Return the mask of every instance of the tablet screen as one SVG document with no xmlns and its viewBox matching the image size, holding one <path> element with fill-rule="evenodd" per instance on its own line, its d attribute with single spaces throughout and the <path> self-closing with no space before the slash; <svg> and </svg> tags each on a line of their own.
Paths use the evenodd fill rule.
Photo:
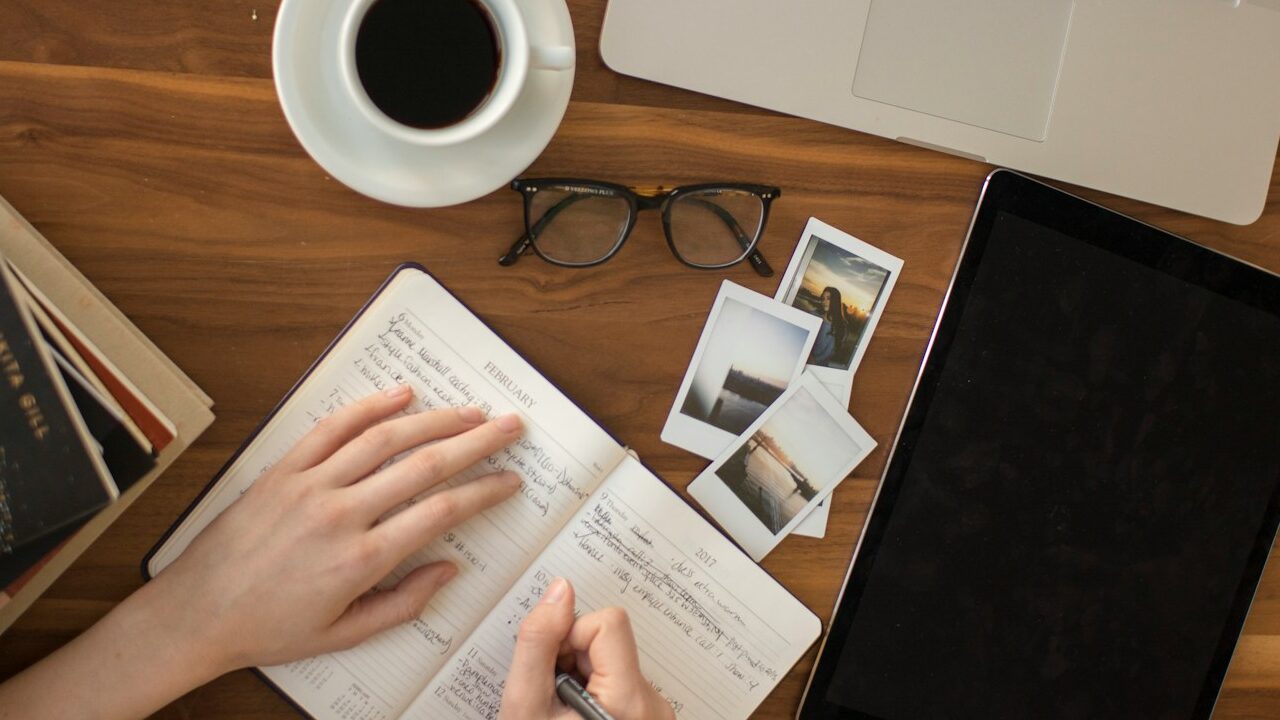
<svg viewBox="0 0 1280 720">
<path fill-rule="evenodd" d="M 928 406 L 907 421 L 815 679 L 811 703 L 827 710 L 803 717 L 942 718 L 1192 718 L 1212 707 L 1217 682 L 1206 700 L 1206 677 L 1220 680 L 1232 647 L 1275 529 L 1280 452 L 1280 321 L 1276 314 L 1179 277 L 1183 269 L 1155 268 L 1107 249 L 1107 237 L 1087 242 L 1002 210 L 994 214 L 970 276 L 949 312 L 913 404 Z"/>
</svg>

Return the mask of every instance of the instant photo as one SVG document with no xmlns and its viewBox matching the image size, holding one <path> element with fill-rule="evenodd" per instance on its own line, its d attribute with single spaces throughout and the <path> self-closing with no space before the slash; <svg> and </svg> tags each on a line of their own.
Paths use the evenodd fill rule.
<svg viewBox="0 0 1280 720">
<path fill-rule="evenodd" d="M 792 531 L 876 446 L 864 429 L 837 403 L 809 370 L 785 394 L 688 486 L 688 491 L 753 558 L 759 561 Z"/>
<path fill-rule="evenodd" d="M 664 441 L 708 458 L 713 458 L 751 425 L 798 377 L 811 350 L 820 321 L 815 317 L 727 281 L 721 287 L 676 398 L 661 436 Z"/>
<path fill-rule="evenodd" d="M 855 373 L 903 266 L 902 261 L 856 238 L 811 217 L 780 284 L 776 299 L 820 319 L 821 324 L 806 363 L 836 398 L 847 406 Z"/>
</svg>

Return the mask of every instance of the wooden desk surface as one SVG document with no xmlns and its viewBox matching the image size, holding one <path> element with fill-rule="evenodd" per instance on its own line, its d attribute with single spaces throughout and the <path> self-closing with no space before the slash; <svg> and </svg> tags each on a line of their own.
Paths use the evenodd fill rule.
<svg viewBox="0 0 1280 720">
<path fill-rule="evenodd" d="M 507 339 L 681 489 L 705 465 L 702 460 L 659 442 L 658 433 L 722 277 L 770 294 L 776 284 L 742 266 L 723 272 L 697 272 L 678 264 L 665 247 L 657 218 L 645 215 L 622 253 L 601 268 L 570 272 L 530 259 L 503 269 L 494 260 L 521 231 L 520 202 L 506 189 L 462 206 L 436 210 L 407 210 L 364 198 L 331 179 L 304 153 L 282 118 L 270 74 L 270 45 L 277 0 L 166 0 L 98 2 L 79 0 L 8 0 L 0 4 L 0 192 L 215 399 L 218 419 L 207 433 L 0 641 L 0 677 L 6 677 L 70 640 L 138 586 L 140 558 L 393 266 L 406 259 L 424 263 Z M 643 184 L 733 180 L 768 182 L 783 188 L 761 248 L 777 268 L 784 265 L 808 216 L 815 215 L 905 259 L 905 271 L 854 384 L 851 409 L 881 446 L 837 492 L 827 539 L 791 538 L 765 560 L 765 567 L 825 619 L 829 615 L 960 247 L 982 179 L 991 167 L 881 139 L 619 76 L 602 66 L 597 50 L 605 0 L 569 0 L 579 47 L 574 97 L 560 131 L 527 174 L 559 174 Z M 1280 717 L 1280 564 L 1272 563 L 1262 583 L 1216 713 L 1222 719 Z M 1280 271 L 1280 176 L 1273 176 L 1267 212 L 1253 226 L 1236 227 L 1089 191 L 1082 195 L 1274 271 Z M 292 709 L 252 675 L 240 671 L 192 693 L 161 713 L 161 717 L 294 717 Z M 792 716 L 813 658 L 812 651 L 761 708 L 759 717 Z"/>
</svg>

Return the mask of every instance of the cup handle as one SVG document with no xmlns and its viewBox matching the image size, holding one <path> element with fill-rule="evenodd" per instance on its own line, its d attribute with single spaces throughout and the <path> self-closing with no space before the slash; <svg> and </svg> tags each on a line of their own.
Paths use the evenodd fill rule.
<svg viewBox="0 0 1280 720">
<path fill-rule="evenodd" d="M 567 46 L 530 46 L 530 64 L 532 68 L 552 70 L 567 70 L 574 67 L 575 59 L 574 48 Z"/>
</svg>

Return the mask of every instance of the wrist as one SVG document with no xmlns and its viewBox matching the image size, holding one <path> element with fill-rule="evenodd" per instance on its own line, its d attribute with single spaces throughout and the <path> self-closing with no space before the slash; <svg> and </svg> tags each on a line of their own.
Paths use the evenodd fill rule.
<svg viewBox="0 0 1280 720">
<path fill-rule="evenodd" d="M 120 645 L 130 648 L 136 663 L 155 666 L 156 671 L 162 675 L 175 697 L 243 666 L 229 647 L 226 636 L 218 636 L 210 617 L 197 617 L 199 611 L 181 600 L 184 594 L 169 592 L 170 582 L 161 576 L 143 586 L 118 606 L 104 619 L 113 635 L 118 636 Z"/>
<path fill-rule="evenodd" d="M 200 623 L 193 610 L 157 581 L 138 590 L 83 634 L 47 658 L 0 685 L 0 715 L 74 720 L 87 717 L 115 719 L 146 717 L 195 688 L 235 667 L 229 655 L 222 653 L 220 644 L 208 641 L 210 622 Z"/>
</svg>

